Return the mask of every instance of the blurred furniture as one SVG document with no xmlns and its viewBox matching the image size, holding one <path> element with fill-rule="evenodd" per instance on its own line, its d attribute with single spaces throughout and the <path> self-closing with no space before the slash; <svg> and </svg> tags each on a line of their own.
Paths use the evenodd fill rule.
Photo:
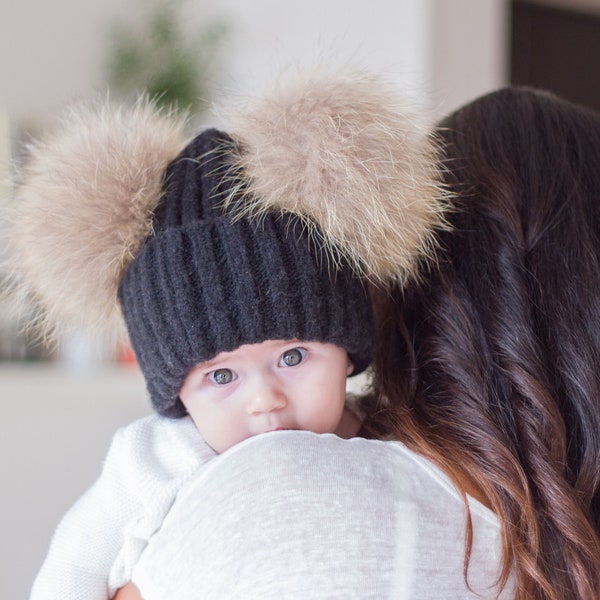
<svg viewBox="0 0 600 600">
<path fill-rule="evenodd" d="M 511 83 L 529 85 L 550 90 L 572 101 L 600 110 L 600 88 L 597 84 L 598 67 L 600 62 L 600 1 L 596 0 L 551 0 L 513 0 L 511 22 L 512 37 L 511 44 Z"/>
</svg>

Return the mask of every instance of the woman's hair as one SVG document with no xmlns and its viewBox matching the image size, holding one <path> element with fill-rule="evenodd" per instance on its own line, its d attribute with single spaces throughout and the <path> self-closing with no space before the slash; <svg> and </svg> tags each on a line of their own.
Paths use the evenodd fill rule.
<svg viewBox="0 0 600 600">
<path fill-rule="evenodd" d="M 440 247 L 437 265 L 423 268 L 421 284 L 376 294 L 375 302 L 379 331 L 379 348 L 374 367 L 374 394 L 382 406 L 367 426 L 384 431 L 384 422 L 393 422 L 393 435 L 414 449 L 432 459 L 459 481 L 466 475 L 484 493 L 501 522 L 505 558 L 500 584 L 513 572 L 517 582 L 518 598 L 565 600 L 598 598 L 600 583 L 600 115 L 546 93 L 524 88 L 506 88 L 481 98 L 450 115 L 437 127 L 444 147 L 445 181 L 454 198 L 448 219 L 452 228 L 439 234 Z"/>
</svg>

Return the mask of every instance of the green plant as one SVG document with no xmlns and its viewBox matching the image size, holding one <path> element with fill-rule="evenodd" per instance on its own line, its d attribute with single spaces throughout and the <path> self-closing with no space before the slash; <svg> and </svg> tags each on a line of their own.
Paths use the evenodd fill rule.
<svg viewBox="0 0 600 600">
<path fill-rule="evenodd" d="M 114 45 L 109 65 L 109 84 L 115 92 L 128 96 L 135 96 L 145 92 L 160 105 L 197 114 L 202 111 L 209 96 L 207 81 L 216 57 L 219 44 L 229 28 L 222 22 L 210 22 L 195 34 L 187 34 L 182 30 L 179 12 L 182 3 L 168 0 L 162 2 L 153 10 L 137 32 L 132 32 L 130 27 L 122 25 L 113 30 Z"/>
</svg>

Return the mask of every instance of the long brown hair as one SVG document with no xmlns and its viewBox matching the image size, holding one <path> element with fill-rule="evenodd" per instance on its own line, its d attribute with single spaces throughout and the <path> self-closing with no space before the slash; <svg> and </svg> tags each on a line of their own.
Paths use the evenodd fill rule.
<svg viewBox="0 0 600 600">
<path fill-rule="evenodd" d="M 521 88 L 507 88 L 480 98 L 449 116 L 438 128 L 445 150 L 446 183 L 455 196 L 448 219 L 453 229 L 439 233 L 440 249 L 437 265 L 424 267 L 420 284 L 374 294 L 380 338 L 374 369 L 374 393 L 382 405 L 367 425 L 383 431 L 393 422 L 393 434 L 415 450 L 433 459 L 452 475 L 465 474 L 481 489 L 500 520 L 504 542 L 504 559 L 501 586 L 512 570 L 517 582 L 517 598 L 562 600 L 599 598 L 600 586 L 600 116 L 547 93 Z"/>
</svg>

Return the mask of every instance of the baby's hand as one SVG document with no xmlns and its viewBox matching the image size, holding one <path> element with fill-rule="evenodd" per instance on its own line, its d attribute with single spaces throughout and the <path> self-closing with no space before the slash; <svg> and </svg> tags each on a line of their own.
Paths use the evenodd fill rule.
<svg viewBox="0 0 600 600">
<path fill-rule="evenodd" d="M 136 586 L 132 583 L 129 583 L 120 589 L 114 597 L 113 600 L 143 600 L 142 596 Z"/>
</svg>

